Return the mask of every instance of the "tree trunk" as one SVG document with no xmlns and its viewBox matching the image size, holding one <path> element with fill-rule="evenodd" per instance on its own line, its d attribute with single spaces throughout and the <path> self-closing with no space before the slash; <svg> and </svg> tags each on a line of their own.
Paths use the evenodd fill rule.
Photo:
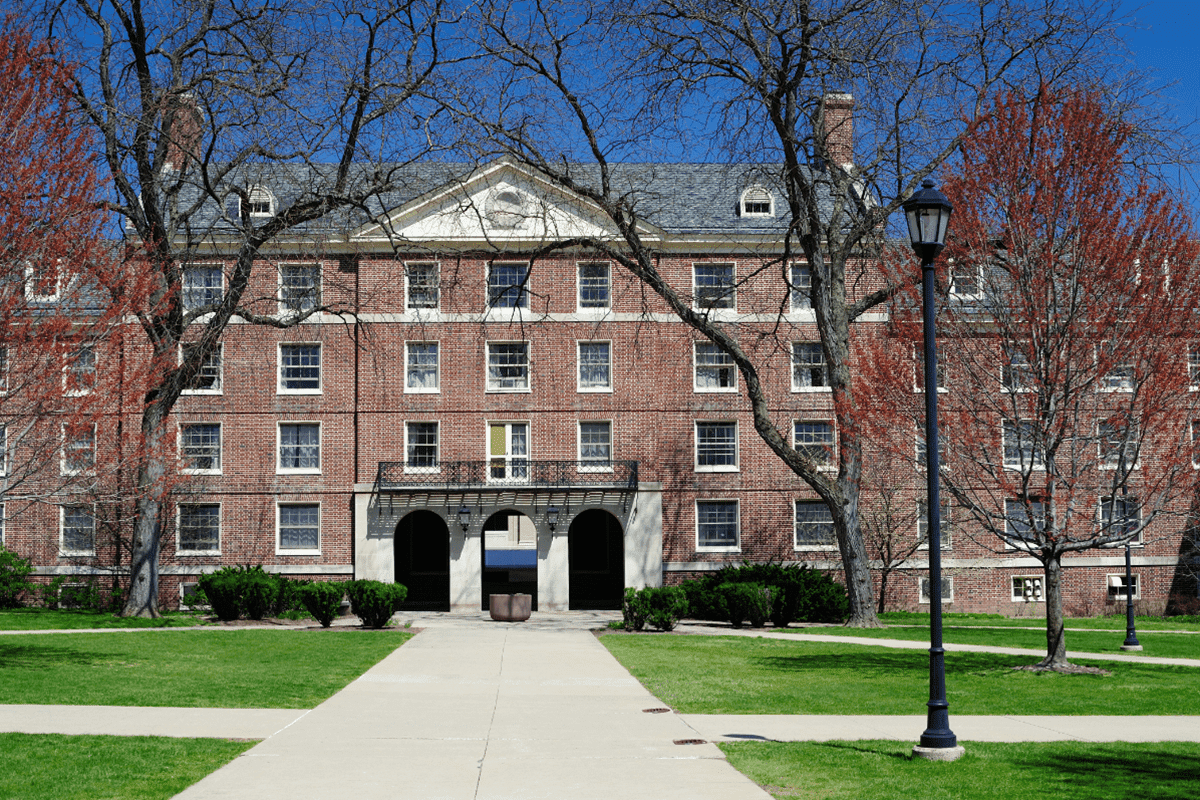
<svg viewBox="0 0 1200 800">
<path fill-rule="evenodd" d="M 842 506 L 843 515 L 835 514 L 835 527 L 846 580 L 846 589 L 850 603 L 850 616 L 846 624 L 850 627 L 882 627 L 876 614 L 869 559 L 862 535 L 858 513 L 859 508 L 857 486 L 845 497 Z"/>
<path fill-rule="evenodd" d="M 152 402 L 143 413 L 142 428 L 145 450 L 141 457 L 137 475 L 137 509 L 130 551 L 130 584 L 128 596 L 120 616 L 159 617 L 158 598 L 158 566 L 162 503 L 168 465 L 161 444 L 165 434 L 166 413 L 159 402 Z"/>
<path fill-rule="evenodd" d="M 1061 555 L 1055 554 L 1043 560 L 1044 569 L 1047 622 L 1046 626 L 1047 646 L 1047 656 L 1038 664 L 1039 668 L 1059 670 L 1070 666 L 1066 657 L 1062 595 L 1062 578 Z"/>
</svg>

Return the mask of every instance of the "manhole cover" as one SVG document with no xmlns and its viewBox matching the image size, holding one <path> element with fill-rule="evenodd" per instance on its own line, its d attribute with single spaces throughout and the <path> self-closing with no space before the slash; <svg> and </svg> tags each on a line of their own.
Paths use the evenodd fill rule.
<svg viewBox="0 0 1200 800">
<path fill-rule="evenodd" d="M 643 709 L 643 713 L 650 713 L 655 714 L 668 713 L 672 712 L 670 708 L 662 707 L 655 708 L 651 708 Z"/>
<path fill-rule="evenodd" d="M 699 745 L 707 743 L 706 740 L 700 739 L 682 739 L 678 740 L 674 740 L 673 744 L 680 745 Z"/>
</svg>

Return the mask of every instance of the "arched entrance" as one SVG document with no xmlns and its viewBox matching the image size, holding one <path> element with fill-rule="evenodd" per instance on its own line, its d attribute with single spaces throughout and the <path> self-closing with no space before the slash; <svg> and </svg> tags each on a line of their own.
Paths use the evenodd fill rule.
<svg viewBox="0 0 1200 800">
<path fill-rule="evenodd" d="M 530 594 L 534 611 L 538 608 L 537 535 L 533 521 L 526 515 L 514 510 L 502 510 L 491 515 L 484 523 L 481 536 L 482 560 L 482 610 L 489 610 L 489 594 Z"/>
<path fill-rule="evenodd" d="M 408 587 L 407 599 L 401 608 L 407 610 L 450 611 L 450 537 L 446 523 L 438 514 L 427 510 L 417 510 L 403 517 L 398 524 L 395 533 L 395 581 Z"/>
<path fill-rule="evenodd" d="M 568 531 L 569 587 L 569 608 L 573 610 L 619 610 L 622 605 L 624 584 L 624 560 L 623 531 L 617 518 L 610 513 L 600 509 L 591 509 L 582 512 L 573 520 Z"/>
</svg>

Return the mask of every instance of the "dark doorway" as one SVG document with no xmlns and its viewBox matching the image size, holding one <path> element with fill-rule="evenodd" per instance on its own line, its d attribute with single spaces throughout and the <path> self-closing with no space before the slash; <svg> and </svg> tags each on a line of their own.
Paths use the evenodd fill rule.
<svg viewBox="0 0 1200 800">
<path fill-rule="evenodd" d="M 484 524 L 481 537 L 482 559 L 482 610 L 490 610 L 490 594 L 531 594 L 531 609 L 537 611 L 537 540 L 536 529 L 532 521 L 527 515 L 511 510 L 495 512 Z"/>
<path fill-rule="evenodd" d="M 573 610 L 619 610 L 622 605 L 624 582 L 624 562 L 623 531 L 619 522 L 612 514 L 597 508 L 581 512 L 571 523 L 568 533 L 569 582 L 569 607 Z"/>
<path fill-rule="evenodd" d="M 450 540 L 447 525 L 439 515 L 427 510 L 419 510 L 406 515 L 397 526 L 395 534 L 395 581 L 408 587 L 407 598 L 401 609 L 408 610 L 450 611 Z"/>
</svg>

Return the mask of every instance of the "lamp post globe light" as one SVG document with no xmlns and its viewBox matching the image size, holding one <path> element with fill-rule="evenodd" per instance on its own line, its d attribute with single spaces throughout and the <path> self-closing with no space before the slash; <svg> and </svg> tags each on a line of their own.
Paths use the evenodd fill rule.
<svg viewBox="0 0 1200 800">
<path fill-rule="evenodd" d="M 942 638 L 942 607 L 939 476 L 940 471 L 937 418 L 937 366 L 935 336 L 934 260 L 944 247 L 952 206 L 946 197 L 934 187 L 933 181 L 927 178 L 919 191 L 902 204 L 906 218 L 912 247 L 921 261 L 923 284 L 924 391 L 926 418 L 926 458 L 929 573 L 929 598 L 931 614 L 930 683 L 926 730 L 913 750 L 914 757 L 943 761 L 954 761 L 964 753 L 949 725 L 946 695 L 944 653 Z"/>
</svg>

